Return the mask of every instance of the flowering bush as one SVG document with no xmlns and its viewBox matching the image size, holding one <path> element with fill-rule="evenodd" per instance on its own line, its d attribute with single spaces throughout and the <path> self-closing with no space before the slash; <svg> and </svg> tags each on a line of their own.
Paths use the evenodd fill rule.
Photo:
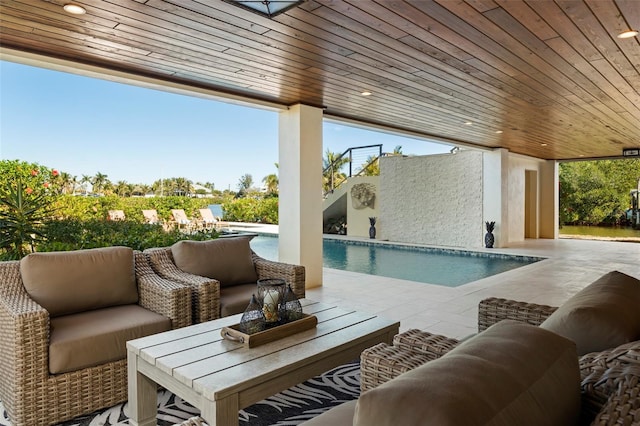
<svg viewBox="0 0 640 426">
<path fill-rule="evenodd" d="M 21 178 L 16 178 L 15 186 L 11 185 L 8 189 L 8 192 L 4 192 L 0 199 L 0 257 L 10 259 L 20 259 L 30 251 L 35 251 L 35 244 L 44 240 L 43 223 L 51 214 L 50 203 L 45 193 L 36 193 L 30 188 L 25 189 Z"/>
<path fill-rule="evenodd" d="M 50 189 L 50 178 L 56 175 L 49 169 L 40 165 L 16 160 L 12 161 L 0 161 L 0 259 L 19 259 L 28 253 L 34 251 L 36 245 L 45 239 L 43 228 L 43 222 L 53 214 L 52 205 L 53 195 Z"/>
</svg>

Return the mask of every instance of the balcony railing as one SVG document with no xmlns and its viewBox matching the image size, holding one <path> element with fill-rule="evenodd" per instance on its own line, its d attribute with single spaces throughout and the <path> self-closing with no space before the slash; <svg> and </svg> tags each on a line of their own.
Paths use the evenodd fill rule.
<svg viewBox="0 0 640 426">
<path fill-rule="evenodd" d="M 349 178 L 353 176 L 364 175 L 368 171 L 373 173 L 372 169 L 382 155 L 382 144 L 370 145 L 350 148 L 345 151 L 330 164 L 325 167 L 323 171 L 323 176 L 326 180 L 324 189 L 325 195 L 331 193 Z"/>
</svg>

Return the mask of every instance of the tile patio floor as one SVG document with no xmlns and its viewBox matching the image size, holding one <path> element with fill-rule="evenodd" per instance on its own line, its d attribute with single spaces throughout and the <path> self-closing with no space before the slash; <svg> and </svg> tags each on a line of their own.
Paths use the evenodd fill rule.
<svg viewBox="0 0 640 426">
<path fill-rule="evenodd" d="M 538 239 L 516 244 L 504 249 L 491 249 L 492 252 L 546 257 L 547 259 L 509 271 L 454 288 L 324 268 L 323 277 L 323 286 L 307 290 L 307 297 L 314 300 L 333 303 L 341 306 L 369 312 L 401 321 L 400 331 L 416 328 L 459 339 L 477 331 L 477 307 L 480 300 L 491 296 L 557 306 L 581 289 L 605 273 L 615 270 L 640 278 L 640 243 L 561 239 L 555 240 Z"/>
</svg>

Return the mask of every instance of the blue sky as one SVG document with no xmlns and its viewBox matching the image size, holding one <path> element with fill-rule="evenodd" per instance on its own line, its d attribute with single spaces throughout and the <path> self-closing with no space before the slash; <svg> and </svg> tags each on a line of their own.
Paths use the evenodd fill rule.
<svg viewBox="0 0 640 426">
<path fill-rule="evenodd" d="M 216 188 L 237 190 L 239 179 L 246 174 L 252 175 L 255 186 L 259 186 L 266 175 L 277 172 L 275 164 L 278 160 L 278 117 L 276 112 L 185 96 L 8 62 L 0 60 L 0 159 L 34 162 L 69 173 L 80 178 L 84 175 L 94 176 L 98 172 L 106 174 L 113 183 L 122 180 L 132 183 L 150 184 L 161 178 L 184 177 L 194 182 L 213 182 Z M 323 154 L 328 149 L 339 154 L 351 147 L 383 143 L 383 152 L 390 152 L 399 144 L 405 154 L 423 155 L 449 151 L 450 146 L 325 122 L 323 130 Z"/>
</svg>

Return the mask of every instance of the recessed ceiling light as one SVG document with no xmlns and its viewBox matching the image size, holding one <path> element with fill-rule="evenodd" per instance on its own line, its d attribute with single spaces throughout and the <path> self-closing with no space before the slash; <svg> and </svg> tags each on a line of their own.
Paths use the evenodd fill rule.
<svg viewBox="0 0 640 426">
<path fill-rule="evenodd" d="M 545 147 L 549 144 L 546 143 L 541 143 L 540 146 Z"/>
<path fill-rule="evenodd" d="M 86 9 L 79 5 L 69 3 L 64 5 L 63 8 L 65 11 L 71 14 L 77 15 L 81 15 L 86 13 Z"/>
<path fill-rule="evenodd" d="M 360 93 L 362 94 L 360 95 L 365 96 L 369 96 L 373 93 L 369 91 L 364 91 Z"/>
<path fill-rule="evenodd" d="M 474 124 L 470 121 L 465 122 L 464 124 L 469 126 Z"/>
<path fill-rule="evenodd" d="M 584 154 L 580 154 L 579 157 L 584 157 Z"/>
<path fill-rule="evenodd" d="M 636 36 L 640 33 L 639 32 L 635 30 L 628 30 L 618 34 L 617 37 L 618 38 L 622 39 L 635 37 Z"/>
<path fill-rule="evenodd" d="M 498 130 L 494 132 L 497 134 L 501 134 L 504 132 L 502 130 Z"/>
</svg>

